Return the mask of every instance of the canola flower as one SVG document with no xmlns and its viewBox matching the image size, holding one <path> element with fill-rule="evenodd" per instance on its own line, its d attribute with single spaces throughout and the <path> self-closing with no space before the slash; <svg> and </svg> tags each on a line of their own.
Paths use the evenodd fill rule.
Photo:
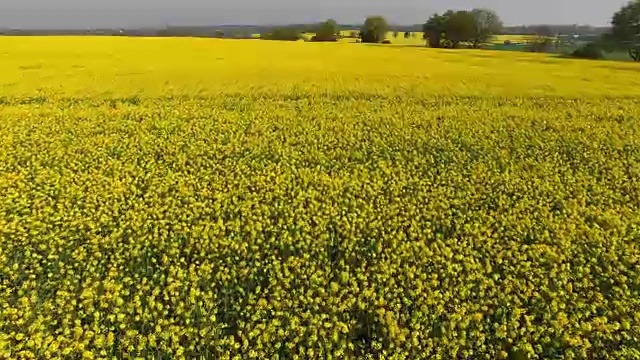
<svg viewBox="0 0 640 360">
<path fill-rule="evenodd" d="M 0 359 L 121 358 L 304 359 L 319 358 L 629 359 L 640 358 L 640 140 L 638 122 L 640 108 L 630 89 L 640 80 L 627 64 L 570 61 L 526 55 L 532 63 L 512 66 L 552 72 L 566 65 L 565 77 L 543 75 L 532 84 L 548 83 L 546 95 L 511 82 L 496 62 L 507 64 L 507 56 L 473 52 L 465 73 L 455 75 L 461 55 L 448 52 L 332 44 L 337 61 L 378 53 L 403 64 L 432 55 L 443 65 L 435 70 L 413 67 L 334 69 L 316 61 L 317 44 L 215 41 L 233 58 L 268 47 L 286 49 L 297 56 L 295 62 L 280 55 L 282 63 L 297 64 L 283 80 L 275 77 L 285 66 L 246 59 L 245 64 L 274 70 L 272 74 L 249 73 L 230 81 L 221 64 L 181 69 L 158 48 L 144 59 L 136 46 L 155 48 L 161 39 L 100 39 L 113 47 L 79 49 L 75 64 L 53 45 L 84 43 L 90 39 L 35 39 L 44 46 L 39 50 L 13 42 L 4 60 L 9 75 L 42 81 L 3 86 L 0 95 Z M 206 41 L 170 40 L 212 59 L 222 50 L 205 48 Z M 46 60 L 39 69 L 19 68 L 17 59 L 34 51 Z M 199 90 L 187 82 L 199 68 L 202 79 L 219 80 Z M 585 81 L 580 69 L 590 69 L 601 90 L 579 87 Z M 85 67 L 66 81 L 52 70 L 69 66 Z M 140 83 L 105 77 L 126 67 Z M 624 75 L 616 86 L 604 83 L 605 68 Z M 96 76 L 106 88 L 77 92 Z M 113 52 L 133 63 L 102 58 L 116 47 L 130 52 Z M 424 79 L 447 74 L 448 83 L 432 83 Z M 131 96 L 136 87 L 147 84 L 150 90 Z M 160 68 L 154 77 L 147 73 L 146 66 Z M 495 86 L 494 93 L 479 93 Z"/>
</svg>

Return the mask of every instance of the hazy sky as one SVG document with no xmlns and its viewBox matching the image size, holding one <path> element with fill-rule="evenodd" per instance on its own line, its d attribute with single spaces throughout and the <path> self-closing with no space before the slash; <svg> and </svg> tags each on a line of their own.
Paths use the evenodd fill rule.
<svg viewBox="0 0 640 360">
<path fill-rule="evenodd" d="M 453 8 L 489 7 L 496 10 L 506 24 L 578 24 L 607 25 L 611 15 L 627 0 L 265 0 L 0 0 L 0 28 L 49 27 L 118 27 L 157 26 L 166 24 L 183 25 L 256 24 L 276 24 L 296 22 L 314 22 L 330 17 L 342 22 L 359 23 L 368 15 L 383 15 L 393 23 L 400 24 L 422 23 L 433 12 Z"/>
</svg>

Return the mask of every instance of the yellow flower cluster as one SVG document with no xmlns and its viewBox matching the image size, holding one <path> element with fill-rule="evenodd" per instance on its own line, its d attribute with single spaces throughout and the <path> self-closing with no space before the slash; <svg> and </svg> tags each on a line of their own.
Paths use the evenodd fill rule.
<svg viewBox="0 0 640 360">
<path fill-rule="evenodd" d="M 357 73 L 339 79 L 319 72 L 313 80 L 343 87 L 342 92 L 289 88 L 273 92 L 228 89 L 217 96 L 104 96 L 27 96 L 4 87 L 0 115 L 0 359 L 210 358 L 215 359 L 338 359 L 367 358 L 404 359 L 550 359 L 640 359 L 640 105 L 621 88 L 619 96 L 572 98 L 568 96 L 472 96 L 489 84 L 455 84 L 451 94 L 430 95 L 425 88 L 405 88 L 402 97 L 391 94 L 389 88 L 402 89 L 404 76 L 372 83 L 369 91 L 360 93 Z M 15 47 L 3 61 L 31 50 Z M 294 49 L 317 49 L 316 44 L 288 44 Z M 43 86 L 53 89 L 54 79 L 43 79 Z M 363 46 L 361 52 L 390 51 Z M 630 72 L 625 81 L 630 84 L 639 78 Z M 83 49 L 79 61 L 94 55 Z"/>
</svg>

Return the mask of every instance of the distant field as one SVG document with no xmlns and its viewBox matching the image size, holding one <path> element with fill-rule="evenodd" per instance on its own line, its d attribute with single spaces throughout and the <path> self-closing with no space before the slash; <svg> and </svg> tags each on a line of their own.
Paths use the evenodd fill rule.
<svg viewBox="0 0 640 360">
<path fill-rule="evenodd" d="M 411 37 L 407 39 L 404 36 L 405 32 L 399 32 L 397 37 L 394 36 L 394 32 L 388 32 L 386 38 L 392 42 L 392 45 L 414 45 L 425 46 L 425 41 L 423 38 L 424 34 L 421 32 L 411 32 Z M 354 31 L 341 31 L 342 35 L 348 36 Z M 342 41 L 347 42 L 354 42 L 357 40 L 352 38 L 347 38 Z"/>
<path fill-rule="evenodd" d="M 412 97 L 487 95 L 492 96 L 567 96 L 571 97 L 636 95 L 638 64 L 561 59 L 532 53 L 476 50 L 456 50 L 396 47 L 373 44 L 282 42 L 208 39 L 83 37 L 77 38 L 31 38 L 0 37 L 0 59 L 3 71 L 0 81 L 0 96 L 14 98 L 39 96 L 48 97 L 92 97 L 115 98 L 137 95 L 142 98 L 162 96 L 215 96 L 227 94 L 285 94 L 289 93 L 344 94 L 357 93 L 390 96 L 408 94 Z M 167 51 L 166 47 L 172 47 L 176 51 Z"/>
<path fill-rule="evenodd" d="M 492 40 L 493 43 L 497 43 L 502 44 L 506 41 L 517 44 L 521 44 L 530 42 L 534 37 L 535 36 L 527 35 L 496 35 Z"/>
<path fill-rule="evenodd" d="M 467 359 L 640 358 L 640 106 L 637 99 L 640 77 L 639 64 L 572 60 L 527 53 L 339 43 L 280 42 L 241 40 L 90 37 L 0 38 L 0 358 L 186 358 L 237 359 L 308 358 Z"/>
<path fill-rule="evenodd" d="M 410 33 L 411 37 L 407 39 L 404 36 L 404 32 L 398 32 L 398 37 L 394 37 L 394 32 L 387 32 L 386 39 L 391 41 L 391 45 L 408 45 L 425 46 L 425 41 L 423 38 L 423 32 L 414 32 Z M 358 33 L 358 31 L 348 31 L 344 30 L 339 33 L 345 37 L 338 42 L 345 43 L 356 43 L 359 39 L 351 37 L 353 33 Z M 306 33 L 301 37 L 305 40 L 311 40 L 315 33 Z"/>
</svg>

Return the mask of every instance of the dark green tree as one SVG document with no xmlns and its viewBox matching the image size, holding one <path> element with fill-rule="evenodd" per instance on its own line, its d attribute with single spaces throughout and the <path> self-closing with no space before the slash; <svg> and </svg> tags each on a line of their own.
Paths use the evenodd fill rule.
<svg viewBox="0 0 640 360">
<path fill-rule="evenodd" d="M 340 31 L 340 27 L 336 21 L 332 19 L 329 19 L 319 24 L 315 30 L 316 35 L 313 38 L 314 41 L 337 41 L 337 35 Z"/>
<path fill-rule="evenodd" d="M 425 36 L 428 41 L 428 45 L 433 48 L 439 48 L 443 46 L 443 41 L 447 27 L 447 23 L 448 19 L 445 12 L 444 16 L 436 13 L 431 16 L 423 26 L 423 31 Z"/>
<path fill-rule="evenodd" d="M 475 20 L 471 12 L 465 11 L 455 11 L 457 12 L 452 12 L 447 15 L 446 28 L 445 34 L 450 47 L 454 48 L 458 48 L 461 42 L 473 42 L 475 31 Z"/>
<path fill-rule="evenodd" d="M 360 34 L 363 43 L 379 43 L 384 40 L 389 29 L 389 26 L 387 22 L 383 17 L 379 16 L 373 16 L 366 19 Z"/>
<path fill-rule="evenodd" d="M 459 47 L 460 43 L 465 42 L 475 43 L 477 36 L 477 30 L 476 21 L 473 13 L 468 11 L 457 11 L 449 10 L 441 15 L 437 14 L 432 15 L 429 19 L 423 26 L 423 30 L 428 41 L 429 47 L 444 47 L 455 48 Z"/>
<path fill-rule="evenodd" d="M 634 0 L 625 5 L 617 12 L 613 16 L 611 22 L 611 31 L 603 37 L 614 47 L 621 49 L 627 49 L 630 57 L 635 61 L 640 61 L 640 0 Z"/>
</svg>

